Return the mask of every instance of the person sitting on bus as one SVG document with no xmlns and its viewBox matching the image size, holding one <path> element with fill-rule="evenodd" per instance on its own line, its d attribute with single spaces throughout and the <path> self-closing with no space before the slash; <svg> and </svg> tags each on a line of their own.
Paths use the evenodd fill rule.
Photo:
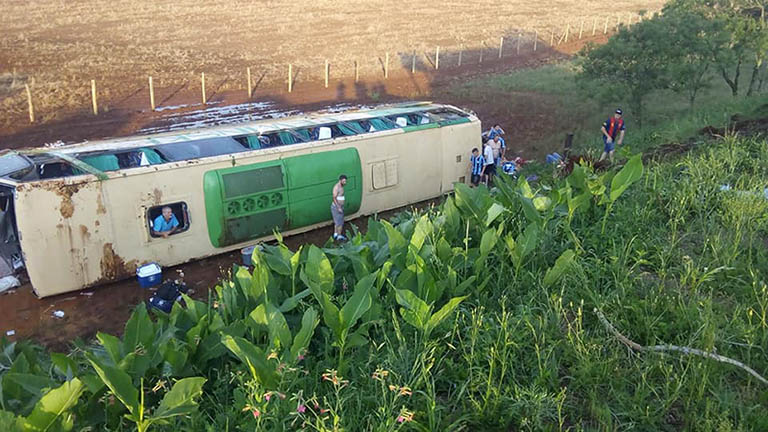
<svg viewBox="0 0 768 432">
<path fill-rule="evenodd" d="M 162 214 L 155 218 L 153 223 L 152 232 L 154 236 L 162 236 L 163 238 L 167 238 L 178 230 L 180 225 L 176 217 L 169 206 L 162 207 Z"/>
</svg>

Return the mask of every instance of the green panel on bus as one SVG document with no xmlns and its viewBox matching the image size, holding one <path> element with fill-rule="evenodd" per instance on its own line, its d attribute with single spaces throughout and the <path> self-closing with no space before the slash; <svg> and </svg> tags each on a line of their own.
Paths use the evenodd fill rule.
<svg viewBox="0 0 768 432">
<path fill-rule="evenodd" d="M 349 177 L 345 188 L 346 202 L 345 209 L 347 214 L 358 212 L 362 197 L 362 175 L 359 155 L 355 148 L 298 156 L 265 162 L 209 171 L 204 174 L 204 189 L 209 238 L 213 246 L 222 247 L 245 242 L 272 234 L 275 229 L 280 231 L 302 227 L 330 220 L 330 208 L 332 189 L 340 174 L 345 174 Z"/>
<path fill-rule="evenodd" d="M 326 221 L 331 219 L 330 207 L 333 187 L 342 173 L 348 177 L 345 189 L 345 214 L 351 214 L 357 212 L 360 208 L 362 196 L 362 173 L 360 160 L 357 150 L 353 148 L 310 154 L 288 158 L 283 161 L 287 172 L 289 196 L 289 210 L 290 214 L 288 228 L 298 228 Z"/>
</svg>

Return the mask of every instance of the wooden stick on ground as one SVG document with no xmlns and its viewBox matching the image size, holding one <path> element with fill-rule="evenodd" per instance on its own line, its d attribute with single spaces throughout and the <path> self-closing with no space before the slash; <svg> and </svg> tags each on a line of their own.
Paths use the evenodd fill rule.
<svg viewBox="0 0 768 432">
<path fill-rule="evenodd" d="M 670 351 L 679 352 L 688 355 L 695 355 L 711 359 L 716 361 L 733 365 L 738 367 L 746 371 L 764 384 L 768 385 L 768 381 L 753 369 L 746 365 L 736 360 L 709 352 L 687 347 L 682 347 L 674 345 L 665 345 L 643 346 L 631 340 L 619 332 L 605 317 L 596 307 L 593 310 L 607 330 L 628 347 L 636 351 L 646 352 L 650 351 L 659 352 L 666 352 Z"/>
</svg>

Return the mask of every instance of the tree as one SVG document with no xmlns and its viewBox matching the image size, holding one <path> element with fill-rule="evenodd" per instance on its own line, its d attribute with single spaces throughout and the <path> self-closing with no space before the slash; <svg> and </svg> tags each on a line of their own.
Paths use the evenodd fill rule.
<svg viewBox="0 0 768 432">
<path fill-rule="evenodd" d="M 598 96 L 612 100 L 620 100 L 626 97 L 637 117 L 638 124 L 642 125 L 644 103 L 648 94 L 655 90 L 668 88 L 668 68 L 670 61 L 670 48 L 665 27 L 661 20 L 653 19 L 638 23 L 629 29 L 623 28 L 605 44 L 600 46 L 588 45 L 580 54 L 580 70 L 579 78 L 596 84 Z"/>
<path fill-rule="evenodd" d="M 667 39 L 670 46 L 669 51 L 668 83 L 670 90 L 688 95 L 690 109 L 693 110 L 696 97 L 700 91 L 709 85 L 709 73 L 715 61 L 710 54 L 719 45 L 718 38 L 723 36 L 718 25 L 704 16 L 687 9 L 670 10 L 659 19 L 667 30 Z"/>
</svg>

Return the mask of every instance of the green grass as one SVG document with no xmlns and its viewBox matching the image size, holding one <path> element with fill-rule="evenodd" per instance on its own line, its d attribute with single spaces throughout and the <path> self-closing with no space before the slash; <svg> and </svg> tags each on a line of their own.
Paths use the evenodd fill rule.
<svg viewBox="0 0 768 432">
<path fill-rule="evenodd" d="M 638 152 L 665 143 L 675 143 L 689 139 L 705 126 L 724 127 L 728 125 L 732 114 L 739 113 L 746 117 L 764 114 L 766 99 L 765 94 L 757 94 L 749 98 L 744 97 L 732 98 L 730 89 L 719 76 L 711 76 L 708 87 L 701 92 L 692 112 L 686 97 L 669 91 L 660 91 L 649 95 L 646 105 L 642 127 L 638 127 L 636 115 L 628 101 L 618 95 L 612 100 L 594 100 L 591 90 L 576 81 L 577 68 L 571 60 L 558 63 L 530 69 L 515 70 L 504 74 L 478 78 L 449 89 L 446 95 L 477 102 L 480 106 L 488 97 L 506 99 L 513 106 L 516 99 L 531 97 L 528 106 L 517 107 L 503 114 L 509 117 L 509 127 L 514 127 L 518 116 L 525 115 L 531 104 L 542 104 L 545 111 L 549 113 L 541 123 L 542 134 L 531 137 L 528 144 L 535 148 L 559 149 L 566 133 L 574 133 L 574 144 L 577 151 L 599 155 L 602 150 L 601 125 L 619 106 L 624 110 L 627 129 L 625 143 Z"/>
</svg>

